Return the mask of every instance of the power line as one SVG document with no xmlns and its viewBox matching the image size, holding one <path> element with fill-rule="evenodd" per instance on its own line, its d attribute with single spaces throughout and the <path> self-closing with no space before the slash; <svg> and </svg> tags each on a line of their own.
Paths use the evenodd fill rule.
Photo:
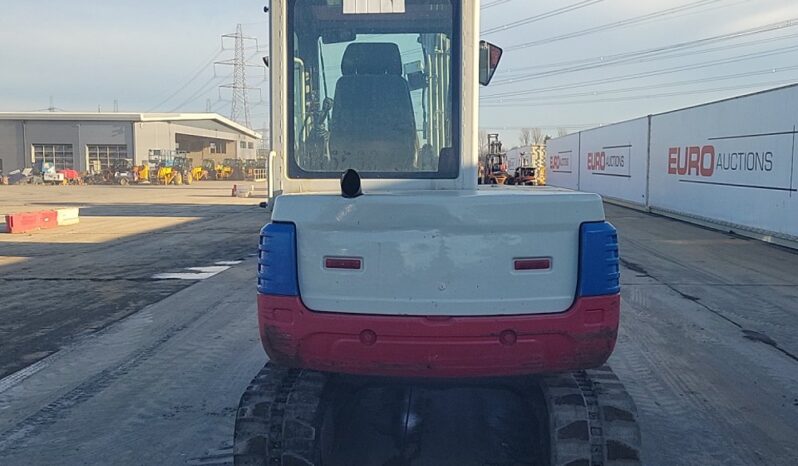
<svg viewBox="0 0 798 466">
<path fill-rule="evenodd" d="M 544 72 L 516 75 L 495 80 L 493 86 L 512 84 L 522 78 L 537 78 L 621 64 L 648 62 L 663 59 L 668 59 L 731 49 L 775 41 L 795 37 L 795 35 L 781 36 L 709 49 L 687 52 L 687 50 L 721 42 L 798 26 L 798 17 L 789 20 L 700 39 L 640 50 L 617 54 L 545 65 L 538 65 L 518 68 L 509 72 L 516 73 L 526 70 L 565 66 L 561 68 Z M 684 49 L 684 53 L 673 53 Z"/>
<path fill-rule="evenodd" d="M 576 3 L 562 7 L 515 21 L 496 27 L 486 29 L 481 32 L 482 35 L 489 35 L 513 29 L 521 26 L 526 25 L 546 19 L 591 6 L 595 4 L 603 2 L 605 0 L 583 0 Z"/>
<path fill-rule="evenodd" d="M 213 65 L 214 62 L 223 51 L 219 48 L 210 59 L 200 67 L 197 70 L 189 79 L 188 81 L 156 105 L 147 110 L 147 112 L 151 112 L 161 107 L 178 95 L 195 81 L 208 67 Z"/>
<path fill-rule="evenodd" d="M 676 7 L 669 8 L 638 16 L 610 23 L 556 36 L 519 44 L 505 48 L 508 52 L 551 43 L 564 40 L 593 34 L 609 30 L 620 28 L 651 21 L 659 18 L 725 1 L 728 0 L 700 0 Z"/>
<path fill-rule="evenodd" d="M 529 97 L 518 99 L 513 99 L 512 103 L 550 101 L 548 100 L 561 101 L 564 99 L 578 97 L 591 97 L 608 94 L 614 94 L 638 91 L 652 90 L 690 85 L 699 84 L 710 82 L 751 77 L 756 76 L 766 75 L 798 69 L 798 67 L 785 67 L 775 69 L 769 68 L 752 71 L 680 81 L 629 87 L 627 88 L 613 89 L 566 94 L 543 96 Z"/>
<path fill-rule="evenodd" d="M 688 71 L 754 59 L 786 53 L 798 49 L 798 45 L 771 50 L 767 52 L 758 52 L 736 56 L 737 57 L 715 60 L 702 63 L 668 68 L 595 80 L 561 85 L 545 88 L 510 91 L 503 93 L 482 96 L 481 99 L 485 99 L 515 97 L 525 95 L 591 86 L 642 78 L 667 74 L 683 71 Z"/>
<path fill-rule="evenodd" d="M 482 5 L 481 8 L 483 10 L 511 2 L 513 0 L 493 0 L 495 1 L 488 2 Z"/>
<path fill-rule="evenodd" d="M 507 108 L 511 107 L 526 108 L 530 107 L 572 105 L 576 104 L 583 105 L 589 103 L 611 103 L 658 98 L 683 96 L 744 89 L 761 88 L 765 88 L 780 85 L 795 83 L 796 79 L 785 79 L 780 80 L 713 88 L 671 92 L 665 93 L 611 98 L 595 99 L 575 101 L 553 102 L 538 103 L 532 102 L 528 103 L 520 102 L 515 102 L 504 104 L 484 104 L 480 107 L 487 108 Z M 791 69 L 798 69 L 798 67 L 788 67 Z"/>
<path fill-rule="evenodd" d="M 605 123 L 568 123 L 566 124 L 545 125 L 539 124 L 532 124 L 521 126 L 511 126 L 507 125 L 491 126 L 486 126 L 480 125 L 479 130 L 518 130 L 533 127 L 544 129 L 564 128 L 567 129 L 578 129 L 591 128 L 603 125 Z"/>
<path fill-rule="evenodd" d="M 169 111 L 171 112 L 175 112 L 200 98 L 206 96 L 208 92 L 214 89 L 220 80 L 226 78 L 223 76 L 215 76 L 208 80 L 204 84 L 181 103 Z"/>
</svg>

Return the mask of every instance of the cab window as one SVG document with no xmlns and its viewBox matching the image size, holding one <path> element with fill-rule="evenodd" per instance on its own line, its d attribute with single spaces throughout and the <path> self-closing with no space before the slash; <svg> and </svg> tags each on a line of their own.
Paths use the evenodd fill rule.
<svg viewBox="0 0 798 466">
<path fill-rule="evenodd" d="M 341 0 L 291 0 L 289 4 L 290 50 L 293 50 L 293 68 L 289 74 L 289 176 L 293 178 L 336 178 L 348 169 L 355 169 L 365 178 L 455 178 L 459 175 L 458 103 L 453 101 L 459 85 L 459 76 L 452 65 L 460 62 L 456 5 L 449 0 L 406 0 L 403 13 L 361 14 L 345 13 Z"/>
</svg>

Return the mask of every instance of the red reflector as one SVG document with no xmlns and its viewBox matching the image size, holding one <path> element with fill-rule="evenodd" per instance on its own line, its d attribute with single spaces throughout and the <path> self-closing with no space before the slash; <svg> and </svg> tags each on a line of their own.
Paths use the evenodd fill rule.
<svg viewBox="0 0 798 466">
<path fill-rule="evenodd" d="M 546 270 L 551 269 L 551 259 L 545 258 L 546 259 L 537 258 L 535 259 L 515 259 L 515 270 L 519 271 L 530 270 Z"/>
<path fill-rule="evenodd" d="M 329 269 L 359 270 L 362 268 L 362 259 L 330 258 L 325 258 L 325 267 Z"/>
</svg>

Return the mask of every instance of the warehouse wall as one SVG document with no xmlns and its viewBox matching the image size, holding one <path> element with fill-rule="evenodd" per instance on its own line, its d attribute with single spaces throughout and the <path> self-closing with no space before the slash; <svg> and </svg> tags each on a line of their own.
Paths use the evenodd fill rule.
<svg viewBox="0 0 798 466">
<path fill-rule="evenodd" d="M 88 170 L 88 145 L 127 145 L 128 156 L 136 163 L 140 163 L 148 159 L 150 149 L 176 150 L 176 133 L 203 138 L 225 140 L 227 148 L 226 154 L 219 154 L 220 159 L 229 158 L 255 159 L 257 140 L 251 137 L 231 129 L 213 129 L 214 122 L 205 120 L 197 122 L 195 127 L 189 121 L 181 124 L 162 122 L 88 121 L 29 120 L 0 120 L 0 158 L 3 162 L 4 173 L 32 166 L 33 160 L 32 147 L 36 144 L 68 145 L 72 147 L 75 169 L 84 172 Z M 246 148 L 240 148 L 242 141 Z"/>
<path fill-rule="evenodd" d="M 24 147 L 26 166 L 31 166 L 33 159 L 32 146 L 36 144 L 72 144 L 76 170 L 83 171 L 88 170 L 88 158 L 87 145 L 97 144 L 102 145 L 128 145 L 129 151 L 132 146 L 132 128 L 130 123 L 120 122 L 32 121 L 24 122 L 25 143 Z"/>
<path fill-rule="evenodd" d="M 23 129 L 21 121 L 0 121 L 0 160 L 2 160 L 2 171 L 6 174 L 15 170 L 25 168 L 25 156 L 23 148 Z"/>
<path fill-rule="evenodd" d="M 140 163 L 148 159 L 150 149 L 158 149 L 172 151 L 176 150 L 176 134 L 228 141 L 226 154 L 218 154 L 221 159 L 228 158 L 255 159 L 257 140 L 233 130 L 225 131 L 194 127 L 187 123 L 183 124 L 164 122 L 144 122 L 135 124 L 135 153 L 136 163 Z M 253 142 L 253 149 L 240 149 L 240 141 L 245 142 L 249 148 L 249 142 Z"/>
<path fill-rule="evenodd" d="M 594 192 L 667 215 L 794 247 L 798 246 L 798 163 L 795 144 L 798 126 L 798 85 L 777 89 L 653 116 L 551 140 L 548 146 L 551 185 Z M 628 156 L 628 165 L 620 167 L 620 156 Z M 613 154 L 613 166 L 606 164 L 609 154 Z M 574 153 L 580 154 L 572 170 Z M 605 153 L 596 159 L 596 151 Z M 599 175 L 611 171 L 613 176 Z"/>
<path fill-rule="evenodd" d="M 165 122 L 152 122 L 142 123 L 138 122 L 134 124 L 134 163 L 139 164 L 149 159 L 149 151 L 157 149 L 168 151 L 174 151 L 176 147 L 174 134 L 171 123 Z"/>
</svg>

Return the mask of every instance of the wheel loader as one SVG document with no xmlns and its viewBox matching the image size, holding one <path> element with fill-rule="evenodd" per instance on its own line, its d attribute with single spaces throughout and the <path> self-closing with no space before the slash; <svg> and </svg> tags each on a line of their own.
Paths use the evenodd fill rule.
<svg viewBox="0 0 798 466">
<path fill-rule="evenodd" d="M 484 437 L 491 437 L 514 417 L 530 418 L 529 437 L 520 430 L 497 440 L 498 446 L 522 443 L 529 455 L 510 458 L 501 450 L 487 464 L 640 465 L 640 434 L 633 402 L 606 363 L 616 344 L 620 314 L 619 248 L 616 230 L 605 218 L 602 200 L 598 195 L 543 187 L 478 186 L 479 85 L 489 85 L 503 54 L 498 46 L 479 40 L 480 1 L 460 0 L 272 0 L 266 9 L 270 19 L 271 147 L 268 168 L 271 217 L 260 235 L 257 290 L 258 331 L 269 360 L 241 397 L 235 427 L 233 457 L 236 465 L 413 464 L 422 447 L 415 439 L 437 420 L 417 414 L 429 404 L 412 397 L 414 387 L 427 387 L 445 400 L 466 386 L 514 394 L 522 411 L 494 412 L 491 398 L 441 411 L 436 419 L 485 412 Z M 475 459 L 455 460 L 456 448 L 450 446 L 449 455 L 417 464 L 486 464 Z M 425 445 L 429 450 L 462 441 L 445 430 Z M 396 442 L 371 442 L 371 437 L 394 429 Z M 378 460 L 380 452 L 397 448 L 396 456 Z"/>
</svg>

